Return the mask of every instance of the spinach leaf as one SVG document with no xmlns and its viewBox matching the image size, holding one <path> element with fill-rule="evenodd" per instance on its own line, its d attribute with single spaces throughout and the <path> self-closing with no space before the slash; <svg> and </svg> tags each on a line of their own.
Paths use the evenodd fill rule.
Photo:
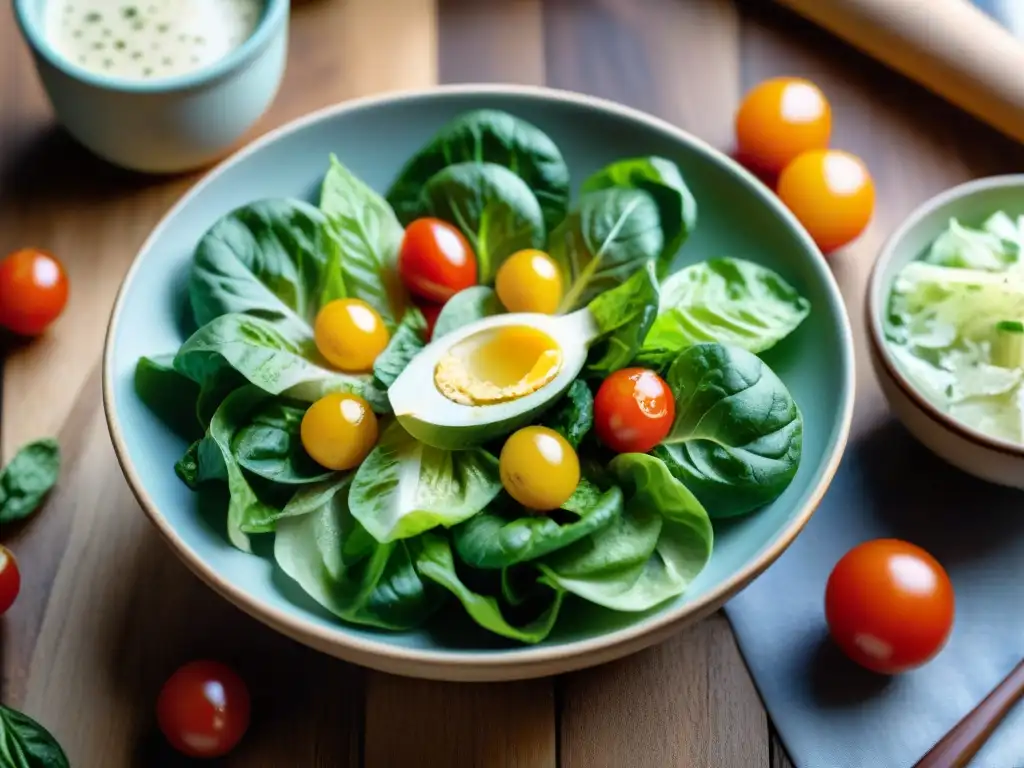
<svg viewBox="0 0 1024 768">
<path fill-rule="evenodd" d="M 657 270 L 658 277 L 664 277 L 668 270 L 675 255 L 695 228 L 697 219 L 697 206 L 695 198 L 686 185 L 676 163 L 661 157 L 652 156 L 626 159 L 613 163 L 589 177 L 581 186 L 581 194 L 617 187 L 642 189 L 651 194 L 657 204 L 665 239 Z"/>
<path fill-rule="evenodd" d="M 180 437 L 189 441 L 197 439 L 203 431 L 197 417 L 196 407 L 200 392 L 198 385 L 172 368 L 174 355 L 161 355 L 152 357 L 142 357 L 137 361 L 134 378 L 135 391 L 140 400 L 172 430 Z"/>
<path fill-rule="evenodd" d="M 322 186 L 320 208 L 327 216 L 340 244 L 340 274 L 348 295 L 365 301 L 378 311 L 389 330 L 393 330 L 407 303 L 407 296 L 397 270 L 398 255 L 404 231 L 389 204 L 379 195 L 354 175 L 332 155 L 330 168 L 326 175 Z"/>
<path fill-rule="evenodd" d="M 215 224 L 200 242 L 194 257 L 189 284 L 189 295 L 197 325 L 202 326 L 225 314 L 244 313 L 268 320 L 275 320 L 295 333 L 307 332 L 323 303 L 344 295 L 344 286 L 339 283 L 340 245 L 335 231 L 324 214 L 313 206 L 298 200 L 281 199 L 260 201 L 233 211 Z"/>
<path fill-rule="evenodd" d="M 596 604 L 619 611 L 644 611 L 683 593 L 711 557 L 712 527 L 706 512 L 697 500 L 656 458 L 643 454 L 622 454 L 612 461 L 609 468 L 623 486 L 627 499 L 624 513 L 616 523 L 539 562 L 543 580 Z"/>
<path fill-rule="evenodd" d="M 670 367 L 665 380 L 675 396 L 676 418 L 668 437 L 651 452 L 700 500 L 712 517 L 727 517 L 747 513 L 780 495 L 797 473 L 802 447 L 802 419 L 798 408 L 784 384 L 758 357 L 740 348 L 705 342 L 687 348 Z"/>
<path fill-rule="evenodd" d="M 395 421 L 384 432 L 378 444 L 358 468 L 353 483 L 350 500 L 353 516 L 381 543 L 414 536 L 439 525 L 449 527 L 467 519 L 487 506 L 501 490 L 497 459 L 483 449 L 450 451 L 426 445 L 414 439 Z"/>
<path fill-rule="evenodd" d="M 504 612 L 497 596 L 480 594 L 470 589 L 459 576 L 449 543 L 444 536 L 433 533 L 427 533 L 409 542 L 410 548 L 416 549 L 415 562 L 417 571 L 446 589 L 457 597 L 470 617 L 480 626 L 498 635 L 526 643 L 537 643 L 546 638 L 555 624 L 565 592 L 556 587 L 545 589 L 539 605 L 530 614 L 529 618 L 523 621 L 510 621 L 506 614 L 523 612 L 523 606 L 507 606 Z"/>
<path fill-rule="evenodd" d="M 622 492 L 614 487 L 603 494 L 595 486 L 583 479 L 572 496 L 563 506 L 563 510 L 572 510 L 569 514 L 562 516 L 532 514 L 501 497 L 482 512 L 452 529 L 453 544 L 460 559 L 469 566 L 484 569 L 498 569 L 538 558 L 567 546 L 611 524 L 622 511 Z"/>
<path fill-rule="evenodd" d="M 671 275 L 662 286 L 659 313 L 644 343 L 644 351 L 656 349 L 678 352 L 692 344 L 714 341 L 739 347 L 756 354 L 769 349 L 794 331 L 809 314 L 810 303 L 775 272 L 748 261 L 731 258 L 717 258 L 693 265 Z"/>
<path fill-rule="evenodd" d="M 559 312 L 568 312 L 586 305 L 599 295 L 620 285 L 648 262 L 660 256 L 665 242 L 657 206 L 649 193 L 637 189 L 613 188 L 583 195 L 576 208 L 550 236 L 549 253 L 561 270 L 566 291 Z"/>
<path fill-rule="evenodd" d="M 577 450 L 584 438 L 592 428 L 594 415 L 594 398 L 589 386 L 582 379 L 577 379 L 571 384 L 566 392 L 544 416 L 543 424 L 561 434 Z"/>
<path fill-rule="evenodd" d="M 499 165 L 484 163 L 468 162 L 449 166 L 432 176 L 423 188 L 422 195 L 425 212 L 458 226 L 469 241 L 477 258 L 479 284 L 491 284 L 499 267 L 508 256 L 522 249 L 543 247 L 547 235 L 540 206 L 530 189 L 515 173 Z"/>
<path fill-rule="evenodd" d="M 0 472 L 0 523 L 7 524 L 26 518 L 34 512 L 58 480 L 61 460 L 59 445 L 55 439 L 45 438 L 24 445 Z"/>
<path fill-rule="evenodd" d="M 493 289 L 485 286 L 475 286 L 460 291 L 445 303 L 438 316 L 433 333 L 434 340 L 485 317 L 504 313 L 504 309 Z"/>
<path fill-rule="evenodd" d="M 185 342 L 175 357 L 174 368 L 205 388 L 215 377 L 224 375 L 223 368 L 228 365 L 265 392 L 311 402 L 330 392 L 348 392 L 363 396 L 379 413 L 390 410 L 385 391 L 375 384 L 372 376 L 342 373 L 331 368 L 321 357 L 311 336 L 291 333 L 292 328 L 265 319 L 243 314 L 229 314 L 220 316 L 198 330 Z"/>
<path fill-rule="evenodd" d="M 18 711 L 0 704 L 0 763 L 6 768 L 69 768 L 69 762 L 63 750 L 49 731 L 36 721 Z"/>
<path fill-rule="evenodd" d="M 277 523 L 274 551 L 277 564 L 315 600 L 329 611 L 350 622 L 393 630 L 404 630 L 419 626 L 439 607 L 442 593 L 424 583 L 415 568 L 405 541 L 380 544 L 370 536 L 351 514 L 348 501 L 352 475 L 347 473 L 332 481 L 303 489 L 304 498 L 292 501 L 296 508 Z"/>
<path fill-rule="evenodd" d="M 238 462 L 232 447 L 234 436 L 251 418 L 256 411 L 270 400 L 270 396 L 256 387 L 246 386 L 231 393 L 222 403 L 215 413 L 206 437 L 196 448 L 197 476 L 213 479 L 221 475 L 226 479 L 230 496 L 227 518 L 227 535 L 232 544 L 243 551 L 250 552 L 251 548 L 247 534 L 273 531 L 275 519 L 280 516 L 280 509 L 260 498 Z"/>
<path fill-rule="evenodd" d="M 640 349 L 657 315 L 659 296 L 659 287 L 652 260 L 621 285 L 598 296 L 588 306 L 604 336 L 590 349 L 585 375 L 603 377 L 630 364 Z"/>
<path fill-rule="evenodd" d="M 511 170 L 519 176 L 533 192 L 543 212 L 546 227 L 549 231 L 564 218 L 569 201 L 569 170 L 560 152 L 549 137 L 533 125 L 508 113 L 496 110 L 483 109 L 464 113 L 440 129 L 427 146 L 409 160 L 388 192 L 387 198 L 405 225 L 425 213 L 420 193 L 425 183 L 444 168 L 462 162 L 493 163 Z"/>
<path fill-rule="evenodd" d="M 426 346 L 427 323 L 421 311 L 415 307 L 410 307 L 406 312 L 401 322 L 392 335 L 385 350 L 378 356 L 374 363 L 374 376 L 385 388 L 390 387 L 411 361 Z"/>
<path fill-rule="evenodd" d="M 226 365 L 215 368 L 211 375 L 207 376 L 201 384 L 196 405 L 196 414 L 203 429 L 207 429 L 217 408 L 230 393 L 248 383 L 247 378 L 234 369 Z"/>
<path fill-rule="evenodd" d="M 306 409 L 304 404 L 273 399 L 265 402 L 251 414 L 248 422 L 237 431 L 232 439 L 232 449 L 240 466 L 256 475 L 280 484 L 297 485 L 317 482 L 332 476 L 334 472 L 316 463 L 305 450 L 301 441 L 300 428 Z"/>
</svg>

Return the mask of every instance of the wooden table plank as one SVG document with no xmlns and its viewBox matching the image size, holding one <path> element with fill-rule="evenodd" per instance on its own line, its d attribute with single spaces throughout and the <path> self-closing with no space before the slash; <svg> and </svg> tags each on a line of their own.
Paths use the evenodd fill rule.
<svg viewBox="0 0 1024 768">
<path fill-rule="evenodd" d="M 183 764 L 156 735 L 151 708 L 161 683 L 178 664 L 193 657 L 219 657 L 236 666 L 249 683 L 255 704 L 250 736 L 222 765 L 272 768 L 359 765 L 363 709 L 363 671 L 297 645 L 240 613 L 192 577 L 162 542 L 129 493 L 113 455 L 100 404 L 99 367 L 103 333 L 116 287 L 139 245 L 164 210 L 196 177 L 153 179 L 118 171 L 92 159 L 55 129 L 26 52 L 16 37 L 9 4 L 0 6 L 0 48 L 6 57 L 0 77 L 0 174 L 0 243 L 4 252 L 29 243 L 53 249 L 67 265 L 73 294 L 65 315 L 46 337 L 9 351 L 4 368 L 3 455 L 39 434 L 58 434 L 67 460 L 58 488 L 35 519 L 3 539 L 19 554 L 24 580 L 22 597 L 2 621 L 2 699 L 38 718 L 55 732 L 75 766 L 111 768 L 141 765 L 151 768 Z M 428 85 L 437 80 L 434 0 L 309 0 L 294 5 L 289 69 L 277 102 L 251 134 L 258 134 L 290 118 L 341 99 L 387 90 Z M 381 29 L 388 29 L 390 45 L 379 45 Z"/>
</svg>

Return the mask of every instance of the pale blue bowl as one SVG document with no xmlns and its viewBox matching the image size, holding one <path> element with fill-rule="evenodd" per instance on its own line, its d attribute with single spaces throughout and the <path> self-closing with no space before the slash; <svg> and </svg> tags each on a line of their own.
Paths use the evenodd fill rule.
<svg viewBox="0 0 1024 768">
<path fill-rule="evenodd" d="M 765 187 L 727 157 L 665 122 L 611 103 L 569 93 L 534 88 L 464 86 L 350 102 L 297 121 L 259 140 L 212 172 L 178 203 L 147 241 L 121 287 L 109 328 L 104 358 L 104 402 L 114 446 L 126 476 L 142 506 L 175 551 L 193 571 L 234 604 L 283 633 L 320 650 L 357 663 L 396 673 L 452 680 L 498 680 L 547 675 L 604 662 L 642 648 L 715 610 L 777 558 L 807 522 L 830 482 L 845 448 L 853 404 L 853 354 L 849 322 L 833 277 L 805 231 Z M 699 224 L 677 261 L 679 266 L 719 255 L 746 257 L 776 269 L 813 303 L 812 316 L 766 358 L 792 391 L 805 419 L 804 457 L 794 482 L 778 500 L 752 515 L 717 525 L 712 561 L 684 596 L 644 615 L 615 613 L 572 601 L 551 636 L 537 647 L 517 646 L 477 630 L 455 610 L 419 632 L 391 633 L 347 625 L 318 607 L 263 554 L 250 556 L 231 547 L 225 539 L 223 514 L 203 515 L 193 494 L 174 476 L 173 465 L 187 447 L 140 402 L 133 389 L 133 370 L 139 356 L 175 352 L 189 330 L 186 280 L 195 243 L 220 216 L 259 197 L 295 196 L 315 201 L 331 152 L 376 189 L 384 190 L 402 165 L 445 121 L 464 111 L 484 107 L 508 110 L 540 126 L 563 150 L 575 183 L 608 162 L 630 155 L 658 154 L 678 162 L 699 203 Z"/>
<path fill-rule="evenodd" d="M 102 159 L 133 170 L 155 173 L 183 172 L 207 165 L 226 154 L 267 109 L 276 96 L 286 67 L 290 0 L 266 0 L 262 18 L 252 36 L 244 44 L 213 65 L 181 76 L 139 82 L 110 77 L 84 68 L 55 51 L 44 35 L 44 11 L 47 0 L 13 0 L 18 25 L 34 56 L 36 67 L 60 123 L 75 139 Z"/>
</svg>

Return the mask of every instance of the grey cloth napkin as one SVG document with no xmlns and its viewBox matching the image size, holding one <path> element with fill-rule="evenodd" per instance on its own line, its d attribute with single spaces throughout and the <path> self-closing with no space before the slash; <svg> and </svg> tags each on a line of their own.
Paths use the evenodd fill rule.
<svg viewBox="0 0 1024 768">
<path fill-rule="evenodd" d="M 909 768 L 1024 657 L 1024 493 L 989 485 L 970 477 L 934 457 L 896 423 L 891 422 L 851 443 L 832 485 L 805 530 L 774 565 L 725 607 L 768 711 L 797 768 Z M 956 612 L 954 631 L 945 649 L 927 665 L 898 677 L 881 677 L 852 664 L 829 642 L 822 601 L 827 578 L 836 561 L 856 543 L 878 537 L 899 537 L 924 547 L 946 568 L 955 586 Z M 970 765 L 974 768 L 1024 768 L 1024 701 L 1010 715 Z"/>
</svg>

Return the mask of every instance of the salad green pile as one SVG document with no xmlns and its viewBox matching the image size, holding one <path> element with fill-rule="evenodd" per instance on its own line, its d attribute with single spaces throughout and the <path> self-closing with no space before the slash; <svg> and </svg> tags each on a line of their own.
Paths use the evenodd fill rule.
<svg viewBox="0 0 1024 768">
<path fill-rule="evenodd" d="M 582 180 L 578 199 L 570 201 L 570 173 L 556 144 L 539 129 L 507 113 L 481 109 L 457 117 L 407 163 L 383 197 L 331 157 L 318 205 L 295 199 L 261 200 L 229 213 L 211 228 L 195 249 L 188 292 L 197 328 L 176 353 L 142 358 L 135 373 L 137 394 L 191 445 L 174 469 L 190 489 L 226 490 L 226 534 L 236 546 L 249 552 L 252 536 L 272 536 L 275 562 L 318 603 L 345 621 L 396 631 L 421 626 L 446 603 L 457 604 L 482 628 L 517 641 L 536 644 L 550 634 L 567 594 L 616 611 L 645 611 L 683 593 L 711 558 L 714 520 L 749 513 L 779 496 L 796 474 L 802 449 L 802 414 L 785 386 L 758 355 L 785 339 L 807 317 L 810 304 L 777 274 L 752 262 L 725 257 L 700 261 L 670 274 L 670 265 L 697 225 L 697 204 L 675 164 L 659 157 L 623 159 Z M 396 274 L 404 226 L 426 214 L 458 226 L 478 256 L 478 283 L 449 298 L 435 324 L 432 340 L 504 309 L 492 287 L 499 265 L 523 248 L 544 248 L 559 267 L 565 288 L 560 314 L 588 307 L 600 332 L 581 373 L 533 422 L 559 432 L 578 453 L 582 477 L 568 501 L 551 513 L 536 513 L 515 502 L 502 486 L 498 458 L 505 435 L 459 450 L 439 448 L 411 438 L 392 414 L 387 389 L 428 342 L 427 323 Z M 666 437 L 648 453 L 613 453 L 594 436 L 594 395 L 603 378 L 630 365 L 659 372 L 675 398 L 675 419 Z M 363 397 L 380 419 L 379 440 L 359 467 L 331 472 L 305 452 L 299 428 L 310 404 L 335 391 Z M 356 297 L 376 308 L 391 336 L 369 374 L 342 373 L 325 361 L 313 340 L 318 309 L 338 297 Z"/>
<path fill-rule="evenodd" d="M 899 272 L 893 283 L 885 327 L 886 338 L 896 362 L 911 381 L 931 402 L 962 422 L 986 434 L 1017 443 L 1024 442 L 1024 216 L 1013 219 L 1004 212 L 996 212 L 975 229 L 953 219 L 920 260 L 911 262 Z"/>
</svg>

